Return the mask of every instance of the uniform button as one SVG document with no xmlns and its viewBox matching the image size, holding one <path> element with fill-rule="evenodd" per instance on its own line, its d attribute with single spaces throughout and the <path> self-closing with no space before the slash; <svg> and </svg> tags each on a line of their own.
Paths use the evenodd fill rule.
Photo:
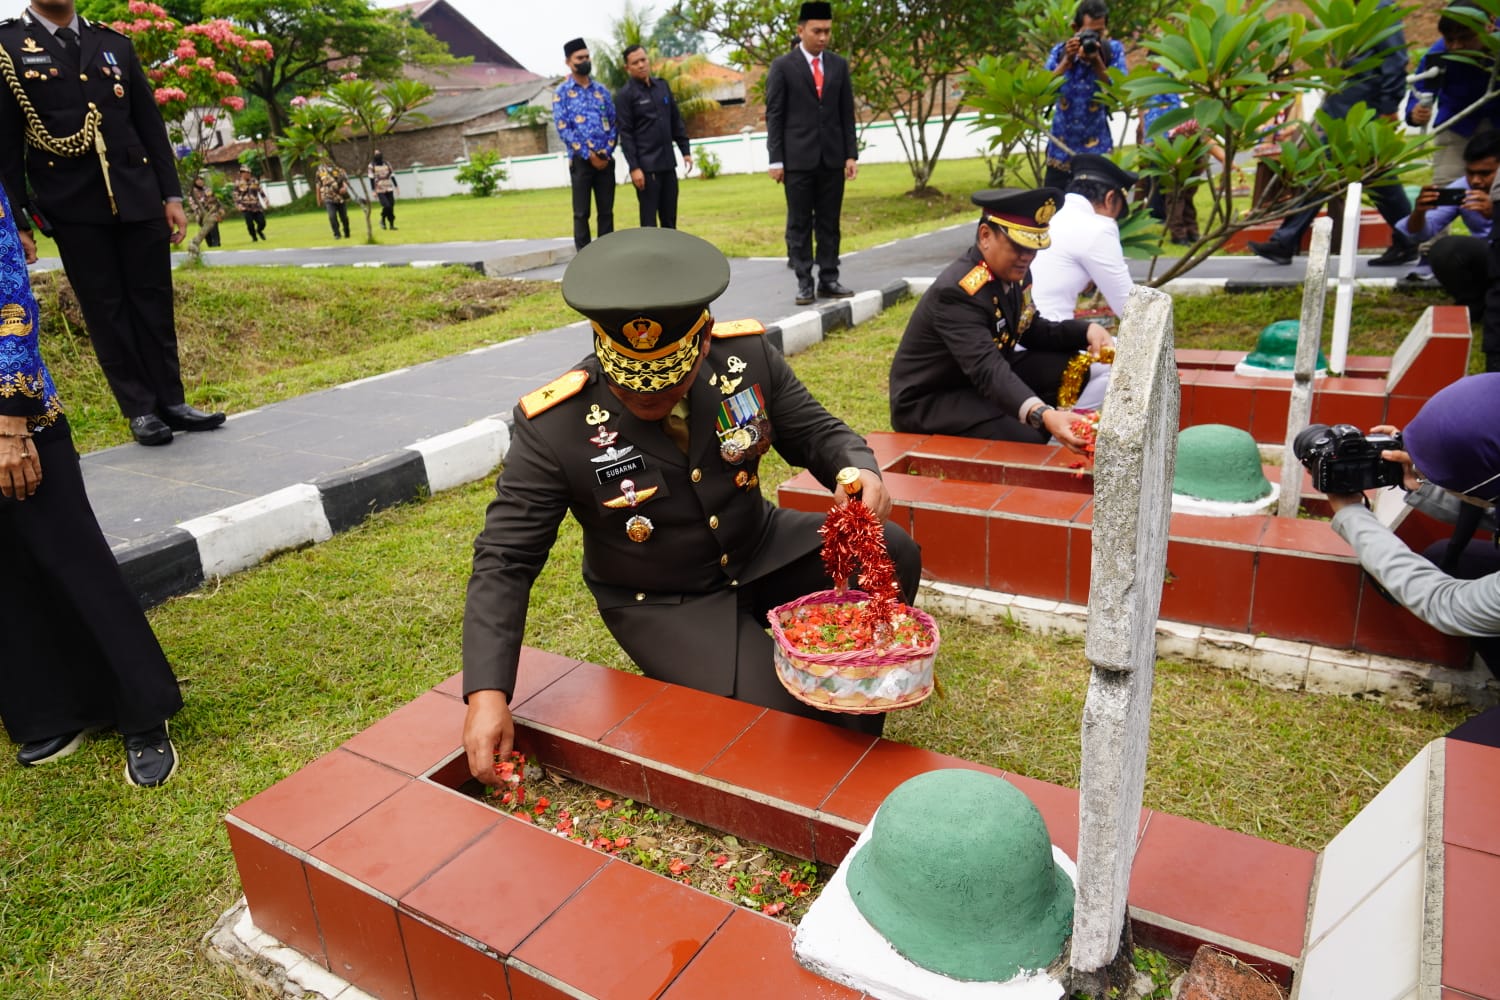
<svg viewBox="0 0 1500 1000">
<path fill-rule="evenodd" d="M 721 566 L 722 567 L 727 566 L 728 560 L 729 562 L 727 553 L 722 555 L 719 561 Z"/>
<path fill-rule="evenodd" d="M 88 77 L 86 73 L 80 73 L 80 81 L 87 81 Z"/>
<path fill-rule="evenodd" d="M 719 525 L 719 520 L 716 515 L 710 517 L 708 522 L 711 529 L 717 529 Z"/>
<path fill-rule="evenodd" d="M 738 587 L 738 582 L 736 578 L 735 580 L 731 580 L 729 585 L 732 587 Z"/>
<path fill-rule="evenodd" d="M 700 482 L 702 478 L 702 470 L 696 468 L 691 471 L 690 477 L 692 482 L 696 484 Z"/>
<path fill-rule="evenodd" d="M 645 597 L 645 593 L 637 593 L 634 598 L 638 601 L 643 601 Z"/>
</svg>

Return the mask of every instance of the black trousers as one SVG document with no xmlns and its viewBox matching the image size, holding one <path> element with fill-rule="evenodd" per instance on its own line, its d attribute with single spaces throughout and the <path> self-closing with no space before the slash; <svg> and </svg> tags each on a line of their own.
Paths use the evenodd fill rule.
<svg viewBox="0 0 1500 1000">
<path fill-rule="evenodd" d="M 1489 287 L 1489 266 L 1490 248 L 1487 240 L 1470 236 L 1448 236 L 1435 240 L 1428 252 L 1428 260 L 1434 275 L 1456 303 L 1469 309 L 1471 322 L 1482 322 L 1486 314 L 1485 302 Z"/>
<path fill-rule="evenodd" d="M 95 352 L 122 413 L 128 418 L 151 414 L 162 407 L 185 402 L 178 357 L 171 272 L 170 232 L 164 217 L 143 222 L 96 225 L 54 221 L 55 237 L 69 282 L 77 295 Z"/>
<path fill-rule="evenodd" d="M 383 226 L 388 225 L 394 228 L 395 218 L 395 192 L 381 192 L 376 195 L 381 206 L 381 221 Z"/>
<path fill-rule="evenodd" d="M 884 713 L 865 715 L 824 711 L 797 700 L 781 684 L 774 667 L 773 641 L 768 632 L 768 611 L 777 606 L 832 586 L 818 549 L 734 591 L 708 595 L 705 600 L 738 600 L 733 652 L 723 638 L 716 637 L 713 647 L 694 651 L 691 660 L 736 656 L 732 696 L 737 700 L 828 723 L 862 733 L 881 735 L 884 723 Z M 604 612 L 602 616 L 623 649 L 647 676 L 682 683 L 681 672 L 654 670 L 653 665 L 665 652 L 661 630 L 631 629 L 627 620 L 635 609 L 627 607 Z M 921 579 L 920 547 L 904 530 L 889 523 L 885 525 L 886 548 L 894 564 L 903 600 L 913 602 Z M 680 646 L 669 651 L 672 658 L 682 660 L 681 635 L 672 637 Z M 685 596 L 681 614 L 693 614 L 688 602 L 695 599 Z"/>
<path fill-rule="evenodd" d="M 1364 193 L 1392 230 L 1392 246 L 1411 246 L 1414 242 L 1395 228 L 1397 224 L 1411 214 L 1412 206 L 1404 187 L 1399 184 L 1388 184 L 1375 187 L 1365 187 Z M 1312 206 L 1286 218 L 1269 239 L 1294 254 L 1299 251 L 1302 236 L 1319 213 L 1321 206 Z M 1333 220 L 1332 252 L 1338 252 L 1342 233 L 1341 221 L 1344 199 L 1341 195 L 1328 203 L 1328 211 Z"/>
<path fill-rule="evenodd" d="M 325 204 L 326 213 L 335 238 L 350 236 L 350 227 L 347 203 L 328 200 Z"/>
<path fill-rule="evenodd" d="M 679 184 L 675 170 L 644 171 L 644 187 L 637 190 L 640 227 L 676 228 Z"/>
<path fill-rule="evenodd" d="M 787 207 L 786 238 L 788 257 L 799 281 L 811 280 L 813 264 L 816 260 L 819 282 L 827 284 L 837 281 L 839 274 L 840 216 L 845 177 L 843 167 L 805 171 L 785 171 L 783 179 Z M 816 257 L 813 251 L 816 237 Z"/>
<path fill-rule="evenodd" d="M 1500 241 L 1495 240 L 1500 234 L 1500 230 L 1493 234 L 1488 250 L 1488 285 L 1482 332 L 1482 350 L 1486 355 L 1486 372 L 1500 372 Z"/>
<path fill-rule="evenodd" d="M 23 501 L 0 498 L 0 550 L 6 553 L 0 575 L 0 624 L 6 636 L 6 654 L 0 658 L 0 720 L 17 743 L 41 740 L 97 725 L 113 726 L 123 733 L 139 732 L 159 725 L 183 706 L 178 685 L 135 595 L 127 587 L 86 496 L 77 455 L 65 420 L 34 437 L 44 478 L 35 495 Z"/>
<path fill-rule="evenodd" d="M 906 433 L 942 434 L 975 438 L 1043 444 L 1050 439 L 1050 432 L 1033 428 L 1014 414 L 998 412 L 993 402 L 971 386 L 966 385 L 939 393 L 933 393 L 923 400 L 917 413 L 892 413 L 893 430 Z M 1063 372 L 1076 353 L 1028 350 L 1011 355 L 1010 364 L 1013 371 L 1045 402 L 1056 406 Z M 1082 384 L 1087 384 L 1087 373 Z"/>
<path fill-rule="evenodd" d="M 263 238 L 266 226 L 265 213 L 261 211 L 246 210 L 242 212 L 247 230 L 253 241 Z"/>
<path fill-rule="evenodd" d="M 596 169 L 587 160 L 575 157 L 570 160 L 570 170 L 575 247 L 580 250 L 591 241 L 589 220 L 591 199 L 597 207 L 599 237 L 612 233 L 614 229 L 613 213 L 615 194 L 614 164 L 612 160 L 602 169 Z"/>
</svg>

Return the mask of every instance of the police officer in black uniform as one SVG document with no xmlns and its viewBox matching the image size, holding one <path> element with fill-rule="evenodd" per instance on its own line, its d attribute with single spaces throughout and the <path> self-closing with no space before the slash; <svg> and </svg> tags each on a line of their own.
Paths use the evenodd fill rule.
<svg viewBox="0 0 1500 1000">
<path fill-rule="evenodd" d="M 507 701 L 514 688 L 530 589 L 547 558 L 563 516 L 571 512 L 584 531 L 582 571 L 605 623 L 623 649 L 651 677 L 878 734 L 884 717 L 822 713 L 791 698 L 776 678 L 766 616 L 770 608 L 831 586 L 820 555 L 822 515 L 776 508 L 762 496 L 758 460 L 771 447 L 833 489 L 840 469 L 856 468 L 865 501 L 883 521 L 892 506 L 869 446 L 811 396 L 757 323 L 715 324 L 707 307 L 729 283 L 729 265 L 714 245 L 676 230 L 645 228 L 617 232 L 590 243 L 570 264 L 563 281 L 564 298 L 591 321 L 596 349 L 573 371 L 523 398 L 515 411 L 512 441 L 475 552 L 464 617 L 463 688 L 469 705 L 464 736 L 471 772 L 482 781 L 494 783 L 493 754 L 509 752 L 514 732 Z M 904 600 L 913 600 L 921 572 L 918 546 L 903 530 L 887 523 L 885 535 Z"/>
<path fill-rule="evenodd" d="M 77 16 L 72 0 L 34 0 L 21 16 L 0 23 L 0 180 L 16 202 L 26 202 L 50 224 L 70 282 L 77 294 L 100 365 L 137 441 L 148 446 L 169 443 L 174 430 L 206 430 L 224 423 L 223 413 L 206 413 L 186 404 L 180 375 L 172 296 L 170 245 L 182 241 L 187 227 L 175 159 L 149 82 L 127 37 Z"/>
<path fill-rule="evenodd" d="M 1114 340 L 1102 326 L 1082 320 L 1051 321 L 1040 316 L 1032 304 L 1030 265 L 1037 251 L 1050 245 L 1047 224 L 1062 202 L 1062 192 L 1047 187 L 1033 190 L 997 189 L 978 192 L 971 198 L 982 210 L 974 245 L 939 275 L 915 308 L 893 360 L 889 383 L 892 428 L 901 432 L 939 434 L 1041 443 L 1053 437 L 1074 451 L 1083 447 L 1066 412 L 1055 408 L 1064 368 L 1082 350 L 1096 355 Z"/>
</svg>

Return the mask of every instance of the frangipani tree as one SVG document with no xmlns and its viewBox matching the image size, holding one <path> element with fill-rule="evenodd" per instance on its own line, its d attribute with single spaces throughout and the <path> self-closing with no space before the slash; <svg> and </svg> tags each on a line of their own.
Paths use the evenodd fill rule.
<svg viewBox="0 0 1500 1000">
<path fill-rule="evenodd" d="M 367 189 L 365 167 L 369 163 L 377 140 L 390 133 L 402 122 L 427 120 L 416 108 L 433 97 L 434 89 L 425 83 L 406 79 L 391 81 L 379 86 L 351 74 L 314 99 L 297 98 L 292 103 L 291 125 L 278 143 L 280 151 L 292 161 L 308 161 L 320 154 L 329 158 L 348 173 L 351 184 L 358 185 L 367 233 L 367 242 L 374 242 L 372 219 L 372 199 Z"/>
</svg>

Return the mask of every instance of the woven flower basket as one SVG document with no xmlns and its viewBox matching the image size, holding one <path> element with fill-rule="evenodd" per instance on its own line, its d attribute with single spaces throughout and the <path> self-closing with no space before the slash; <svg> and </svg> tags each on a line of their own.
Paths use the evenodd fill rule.
<svg viewBox="0 0 1500 1000">
<path fill-rule="evenodd" d="M 939 644 L 938 627 L 932 616 L 913 607 L 908 612 L 932 636 L 929 644 L 918 646 L 895 646 L 880 650 L 867 649 L 815 654 L 797 649 L 785 635 L 784 625 L 794 622 L 802 609 L 817 605 L 859 603 L 869 598 L 865 592 L 824 590 L 773 608 L 768 615 L 775 644 L 775 665 L 780 682 L 800 702 L 828 711 L 856 714 L 880 713 L 915 706 L 930 696 L 934 685 L 934 663 Z"/>
</svg>

